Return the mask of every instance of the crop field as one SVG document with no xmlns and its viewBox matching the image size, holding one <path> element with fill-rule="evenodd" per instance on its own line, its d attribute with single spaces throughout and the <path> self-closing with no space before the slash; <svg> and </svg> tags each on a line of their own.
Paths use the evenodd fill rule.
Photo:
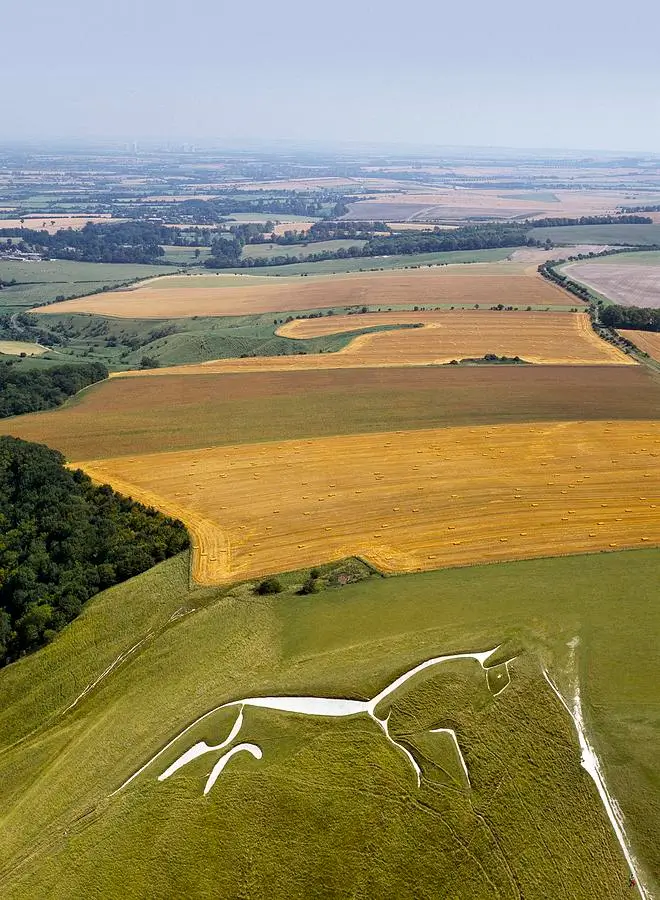
<svg viewBox="0 0 660 900">
<path fill-rule="evenodd" d="M 611 225 L 577 225 L 534 228 L 529 235 L 540 241 L 550 240 L 557 245 L 568 245 L 580 243 L 588 243 L 618 245 L 655 245 L 660 244 L 660 224 L 613 224 Z"/>
<path fill-rule="evenodd" d="M 184 520 L 194 537 L 194 578 L 201 584 L 214 584 L 357 555 L 389 573 L 660 543 L 660 423 L 648 422 L 581 422 L 437 429 L 180 451 L 80 462 L 81 467 L 97 481 Z"/>
<path fill-rule="evenodd" d="M 454 360 L 482 360 L 488 354 L 520 359 L 532 364 L 619 365 L 636 365 L 635 360 L 594 334 L 587 314 L 472 311 L 428 313 L 430 318 L 424 322 L 424 313 L 412 314 L 422 326 L 376 331 L 354 337 L 346 347 L 335 352 L 220 359 L 189 366 L 161 368 L 155 371 L 137 370 L 116 374 L 122 377 L 142 377 L 154 375 L 279 371 L 299 371 L 367 367 L 389 367 L 445 365 Z M 330 317 L 321 325 L 318 320 L 303 320 L 299 327 L 284 332 L 302 339 L 312 337 L 317 330 L 320 335 L 335 334 L 345 329 L 386 326 L 399 317 L 393 313 L 373 313 L 362 316 Z"/>
<path fill-rule="evenodd" d="M 247 443 L 456 426 L 549 421 L 654 419 L 660 417 L 660 382 L 646 367 L 584 366 L 450 366 L 433 368 L 388 368 L 228 374 L 171 375 L 167 377 L 115 378 L 85 390 L 63 408 L 0 421 L 0 432 L 47 444 L 74 460 Z"/>
<path fill-rule="evenodd" d="M 635 330 L 617 329 L 619 334 L 633 343 L 641 350 L 646 353 L 656 361 L 660 362 L 660 333 Z"/>
<path fill-rule="evenodd" d="M 559 307 L 570 308 L 577 304 L 575 298 L 538 276 L 477 274 L 468 266 L 422 269 L 395 273 L 389 272 L 358 273 L 333 277 L 277 279 L 250 275 L 226 275 L 174 276 L 150 281 L 131 290 L 117 291 L 74 300 L 37 311 L 64 313 L 87 312 L 111 316 L 142 318 L 169 318 L 203 316 L 239 315 L 295 310 L 308 310 L 360 306 L 392 307 L 396 306 L 468 304 Z"/>
<path fill-rule="evenodd" d="M 624 811 L 629 837 L 647 875 L 657 869 L 658 811 L 651 800 L 658 769 L 654 669 L 658 551 L 649 550 L 501 564 L 384 579 L 373 577 L 307 597 L 297 594 L 306 572 L 282 576 L 283 594 L 257 598 L 247 585 L 226 590 L 190 589 L 185 554 L 98 596 L 51 645 L 0 672 L 3 805 L 0 836 L 3 895 L 11 900 L 51 896 L 145 896 L 174 889 L 183 896 L 242 896 L 257 900 L 266 881 L 272 896 L 337 895 L 414 897 L 459 896 L 498 898 L 620 900 L 630 896 L 626 867 L 592 781 L 579 764 L 580 750 L 570 719 L 541 674 L 544 666 L 568 697 L 579 686 L 590 736 L 606 768 L 608 785 Z M 372 698 L 401 673 L 428 657 L 502 647 L 492 661 L 496 681 L 508 657 L 506 687 L 493 697 L 473 660 L 447 662 L 410 682 L 390 701 L 392 734 L 423 759 L 419 788 L 407 760 L 366 717 L 321 719 L 248 709 L 243 734 L 263 748 L 262 760 L 238 754 L 207 797 L 201 795 L 211 762 L 193 762 L 160 783 L 155 776 L 197 739 L 213 744 L 225 739 L 234 720 L 222 710 L 173 746 L 166 758 L 118 793 L 119 786 L 195 719 L 230 699 L 267 695 Z M 437 727 L 453 729 L 470 778 L 466 785 L 449 735 L 432 732 Z M 360 572 L 355 563 L 323 572 L 336 580 Z M 352 853 L 354 846 L 368 846 L 366 858 Z"/>
<path fill-rule="evenodd" d="M 120 223 L 126 221 L 125 219 L 112 219 L 108 216 L 95 216 L 51 214 L 45 214 L 41 216 L 32 216 L 13 218 L 0 218 L 0 229 L 17 228 L 25 228 L 40 231 L 47 231 L 52 234 L 61 229 L 81 230 L 88 222 L 106 224 L 110 221 L 114 223 Z"/>
<path fill-rule="evenodd" d="M 594 262 L 581 262 L 568 265 L 562 268 L 565 273 L 575 280 L 583 283 L 615 303 L 626 306 L 651 307 L 660 307 L 660 265 L 646 265 L 627 263 L 622 264 Z"/>
</svg>

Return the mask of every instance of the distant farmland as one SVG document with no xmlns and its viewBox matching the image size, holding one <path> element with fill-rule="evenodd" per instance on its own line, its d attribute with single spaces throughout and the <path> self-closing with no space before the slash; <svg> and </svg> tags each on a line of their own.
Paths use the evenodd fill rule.
<svg viewBox="0 0 660 900">
<path fill-rule="evenodd" d="M 390 272 L 357 273 L 331 277 L 279 279 L 247 275 L 224 275 L 178 276 L 150 281 L 134 289 L 107 293 L 76 300 L 37 310 L 41 312 L 63 314 L 77 312 L 87 312 L 120 317 L 153 318 L 236 315 L 295 310 L 310 310 L 359 306 L 363 305 L 381 307 L 471 304 L 556 307 L 573 308 L 578 302 L 575 298 L 538 276 L 515 274 L 510 275 L 476 274 L 465 266 Z"/>
<path fill-rule="evenodd" d="M 644 366 L 589 366 L 494 366 L 325 370 L 214 375 L 210 373 L 112 379 L 90 388 L 62 409 L 0 421 L 0 432 L 45 443 L 65 453 L 69 460 L 235 444 L 454 426 L 549 421 L 654 419 L 660 411 L 660 384 Z"/>
<path fill-rule="evenodd" d="M 566 423 L 459 428 L 246 445 L 90 461 L 80 464 L 94 479 L 183 520 L 193 534 L 195 579 L 202 584 L 213 584 L 308 566 L 352 555 L 363 557 L 385 572 L 403 572 L 487 562 L 659 544 L 660 520 L 657 504 L 660 494 L 660 424 L 650 422 Z"/>
<path fill-rule="evenodd" d="M 660 265 L 636 265 L 631 262 L 616 263 L 617 257 L 611 257 L 612 262 L 585 262 L 573 263 L 562 268 L 569 277 L 584 284 L 616 303 L 625 306 L 652 307 L 660 307 Z"/>
</svg>

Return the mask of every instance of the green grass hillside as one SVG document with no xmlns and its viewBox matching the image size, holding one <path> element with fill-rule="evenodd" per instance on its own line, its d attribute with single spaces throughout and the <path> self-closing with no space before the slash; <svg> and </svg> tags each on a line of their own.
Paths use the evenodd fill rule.
<svg viewBox="0 0 660 900">
<path fill-rule="evenodd" d="M 627 868 L 595 790 L 579 762 L 579 747 L 568 716 L 541 675 L 546 666 L 568 696 L 579 679 L 588 731 L 605 767 L 609 788 L 621 805 L 635 852 L 649 872 L 658 869 L 658 761 L 652 752 L 658 741 L 653 656 L 659 619 L 655 600 L 660 551 L 637 551 L 495 565 L 384 579 L 375 575 L 339 586 L 364 570 L 355 560 L 322 570 L 322 579 L 335 584 L 307 597 L 296 593 L 308 572 L 283 576 L 284 592 L 260 597 L 246 584 L 227 589 L 191 589 L 186 554 L 93 598 L 75 621 L 47 647 L 0 672 L 0 783 L 0 882 L 2 897 L 283 897 L 628 898 Z M 199 716 L 225 702 L 243 697 L 302 695 L 366 700 L 418 662 L 439 654 L 488 649 L 502 644 L 494 663 L 510 657 L 510 684 L 495 697 L 474 661 L 456 661 L 420 675 L 392 697 L 390 733 L 420 760 L 423 776 L 419 789 L 409 763 L 369 718 L 311 718 L 264 709 L 247 709 L 240 738 L 263 748 L 260 762 L 244 752 L 232 759 L 207 797 L 202 788 L 221 751 L 202 756 L 160 783 L 156 776 L 197 741 L 218 744 L 229 734 L 236 712 L 223 710 L 202 721 L 118 794 L 121 784 Z M 468 788 L 450 738 L 432 728 L 454 728 L 469 772 Z M 503 665 L 492 673 L 507 682 Z"/>
</svg>

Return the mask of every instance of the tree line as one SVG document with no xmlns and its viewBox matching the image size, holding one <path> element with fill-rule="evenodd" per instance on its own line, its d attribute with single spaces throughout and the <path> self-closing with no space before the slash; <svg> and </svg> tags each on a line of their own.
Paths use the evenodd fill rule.
<svg viewBox="0 0 660 900">
<path fill-rule="evenodd" d="M 612 304 L 601 308 L 600 313 L 600 321 L 605 325 L 612 328 L 638 330 L 656 332 L 660 332 L 660 308 L 649 308 L 621 306 Z"/>
<path fill-rule="evenodd" d="M 107 367 L 99 363 L 86 363 L 78 365 L 67 365 L 39 370 L 20 371 L 14 369 L 12 361 L 0 366 L 0 418 L 54 408 L 85 387 L 109 377 Z"/>
<path fill-rule="evenodd" d="M 66 469 L 63 455 L 44 446 L 9 437 L 0 437 L 0 665 L 6 664 L 50 641 L 67 624 L 79 614 L 84 603 L 96 593 L 148 569 L 156 563 L 180 552 L 189 546 L 189 538 L 182 524 L 115 492 L 107 485 L 96 487 L 82 471 Z"/>
<path fill-rule="evenodd" d="M 526 225 L 531 228 L 552 227 L 559 227 L 579 225 L 600 225 L 623 224 L 653 224 L 653 220 L 649 216 L 635 215 L 625 215 L 615 214 L 613 215 L 604 215 L 582 216 L 577 218 L 565 217 L 537 219 L 526 221 Z"/>
</svg>

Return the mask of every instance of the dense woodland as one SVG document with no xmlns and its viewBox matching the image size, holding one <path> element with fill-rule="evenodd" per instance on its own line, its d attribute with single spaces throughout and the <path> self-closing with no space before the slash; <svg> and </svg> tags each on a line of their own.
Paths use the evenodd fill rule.
<svg viewBox="0 0 660 900">
<path fill-rule="evenodd" d="M 629 306 L 608 305 L 603 307 L 600 312 L 600 321 L 609 327 L 657 332 L 660 331 L 660 308 L 644 308 Z"/>
<path fill-rule="evenodd" d="M 96 487 L 82 471 L 65 469 L 63 455 L 44 446 L 9 437 L 0 437 L 0 665 L 8 663 L 46 643 L 81 611 L 82 605 L 97 592 L 132 577 L 189 546 L 189 538 L 182 524 L 116 493 L 108 486 Z"/>
<path fill-rule="evenodd" d="M 653 220 L 649 216 L 635 215 L 625 215 L 618 214 L 614 215 L 602 215 L 584 216 L 577 218 L 566 217 L 537 219 L 527 221 L 527 226 L 533 228 L 554 227 L 582 225 L 608 225 L 615 224 L 619 225 L 630 224 L 653 224 Z"/>
<path fill-rule="evenodd" d="M 70 397 L 85 387 L 108 377 L 108 369 L 100 363 L 88 363 L 77 365 L 68 365 L 39 370 L 16 371 L 10 361 L 0 366 L 0 418 L 57 407 Z"/>
<path fill-rule="evenodd" d="M 51 235 L 46 231 L 39 231 L 23 228 L 10 228 L 0 229 L 0 237 L 17 238 L 26 246 L 39 252 L 48 258 L 90 262 L 149 264 L 159 262 L 164 253 L 161 244 L 167 241 L 167 229 L 155 224 L 139 222 L 101 224 L 87 223 L 81 230 L 61 229 Z"/>
</svg>

